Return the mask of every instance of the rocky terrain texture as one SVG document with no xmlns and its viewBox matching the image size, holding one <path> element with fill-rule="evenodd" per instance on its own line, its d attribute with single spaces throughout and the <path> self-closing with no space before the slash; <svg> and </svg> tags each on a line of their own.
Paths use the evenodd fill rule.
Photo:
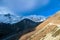
<svg viewBox="0 0 60 40">
<path fill-rule="evenodd" d="M 35 31 L 34 31 L 22 36 L 20 39 L 21 40 L 60 40 L 60 11 L 58 12 L 54 15 L 50 17 L 45 21 L 39 25 L 35 28 Z"/>
</svg>

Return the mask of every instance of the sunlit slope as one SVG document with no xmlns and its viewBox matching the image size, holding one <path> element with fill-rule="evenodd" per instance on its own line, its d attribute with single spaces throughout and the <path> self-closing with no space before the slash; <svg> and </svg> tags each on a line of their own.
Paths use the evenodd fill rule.
<svg viewBox="0 0 60 40">
<path fill-rule="evenodd" d="M 54 15 L 50 17 L 44 22 L 36 27 L 36 30 L 31 33 L 32 34 L 29 33 L 21 37 L 23 38 L 20 39 L 24 40 L 60 40 L 60 11 L 58 12 Z M 28 34 L 29 34 L 29 35 L 28 36 Z M 24 39 L 24 38 L 25 38 L 26 39 Z"/>
</svg>

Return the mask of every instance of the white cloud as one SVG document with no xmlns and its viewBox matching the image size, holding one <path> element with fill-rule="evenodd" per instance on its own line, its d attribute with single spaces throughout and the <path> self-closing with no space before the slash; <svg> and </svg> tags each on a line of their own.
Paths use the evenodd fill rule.
<svg viewBox="0 0 60 40">
<path fill-rule="evenodd" d="M 8 8 L 4 7 L 0 7 L 0 14 L 8 14 L 8 13 L 13 15 L 14 13 L 11 12 Z"/>
<path fill-rule="evenodd" d="M 4 2 L 6 5 L 7 6 L 11 7 L 12 8 L 17 11 L 17 10 L 20 11 L 26 11 L 34 9 L 39 6 L 39 7 L 43 7 L 41 6 L 45 5 L 49 3 L 49 0 L 4 0 Z"/>
</svg>

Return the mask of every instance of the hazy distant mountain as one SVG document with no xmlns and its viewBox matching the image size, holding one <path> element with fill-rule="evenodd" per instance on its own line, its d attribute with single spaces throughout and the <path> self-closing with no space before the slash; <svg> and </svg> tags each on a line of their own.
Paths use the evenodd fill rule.
<svg viewBox="0 0 60 40">
<path fill-rule="evenodd" d="M 47 19 L 46 18 L 46 17 L 39 15 L 28 15 L 30 16 L 25 16 L 23 17 L 31 20 L 35 22 L 41 22 Z"/>
<path fill-rule="evenodd" d="M 34 15 L 26 16 L 19 16 L 13 15 L 9 13 L 7 14 L 0 14 L 0 24 L 1 22 L 6 23 L 10 23 L 11 24 L 16 23 L 24 19 L 26 19 L 26 18 L 31 20 L 35 22 L 40 22 L 46 20 L 46 17 L 38 15 Z"/>
<path fill-rule="evenodd" d="M 11 23 L 12 24 L 17 22 L 20 21 L 20 17 L 16 16 L 17 15 L 7 14 L 0 14 L 0 22 L 7 23 Z"/>
<path fill-rule="evenodd" d="M 19 16 L 14 13 L 7 8 L 5 7 L 0 7 L 0 22 L 7 23 L 12 23 L 10 24 L 16 23 L 26 18 L 31 20 L 35 22 L 40 22 L 46 20 L 46 17 L 39 15 L 35 15 L 23 16 Z"/>
</svg>

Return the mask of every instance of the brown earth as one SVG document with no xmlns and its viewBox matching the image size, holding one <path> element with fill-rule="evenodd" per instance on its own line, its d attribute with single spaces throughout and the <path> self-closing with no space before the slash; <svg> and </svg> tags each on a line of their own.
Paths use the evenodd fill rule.
<svg viewBox="0 0 60 40">
<path fill-rule="evenodd" d="M 39 40 L 47 35 L 49 33 L 53 31 L 53 29 L 54 31 L 57 26 L 59 30 L 60 26 L 59 28 L 60 24 L 60 12 L 57 12 L 56 14 L 50 17 L 45 21 L 36 27 L 35 31 L 29 33 L 22 36 L 19 40 Z M 57 32 L 58 32 L 58 31 L 57 30 Z M 42 40 L 43 40 L 44 39 L 42 39 Z M 46 38 L 46 40 L 47 40 L 47 39 Z"/>
</svg>

